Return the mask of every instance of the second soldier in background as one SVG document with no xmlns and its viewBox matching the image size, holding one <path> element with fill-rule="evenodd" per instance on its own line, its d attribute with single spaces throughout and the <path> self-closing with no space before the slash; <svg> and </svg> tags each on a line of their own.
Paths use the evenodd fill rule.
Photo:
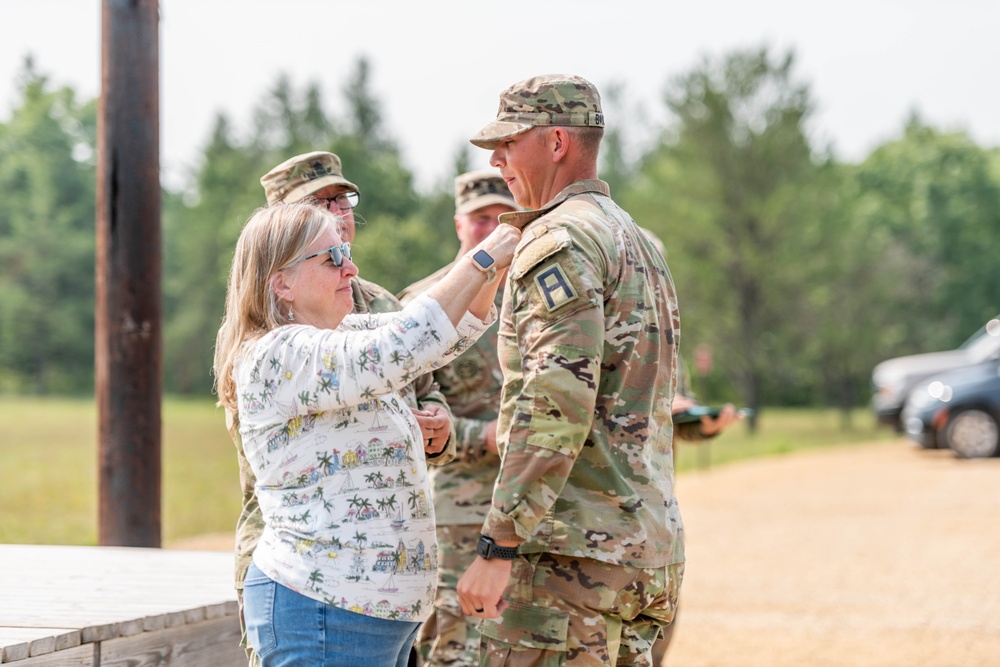
<svg viewBox="0 0 1000 667">
<path fill-rule="evenodd" d="M 497 323 L 494 323 L 473 346 L 452 363 L 436 372 L 434 377 L 452 410 L 457 441 L 456 459 L 451 463 L 434 469 L 431 473 L 434 495 L 439 553 L 438 588 L 434 612 L 421 629 L 417 644 L 426 665 L 474 666 L 479 664 L 480 635 L 477 629 L 479 618 L 462 614 L 456 590 L 458 579 L 476 556 L 476 547 L 481 527 L 491 505 L 492 493 L 500 462 L 496 442 L 496 419 L 498 415 L 502 377 L 497 354 Z M 460 244 L 458 259 L 469 252 L 496 228 L 500 214 L 517 210 L 517 206 L 502 178 L 493 171 L 475 171 L 460 175 L 455 181 L 455 225 Z M 451 267 L 453 263 L 402 291 L 399 298 L 405 303 L 437 283 Z M 501 286 L 497 294 L 498 308 L 504 294 Z"/>
</svg>

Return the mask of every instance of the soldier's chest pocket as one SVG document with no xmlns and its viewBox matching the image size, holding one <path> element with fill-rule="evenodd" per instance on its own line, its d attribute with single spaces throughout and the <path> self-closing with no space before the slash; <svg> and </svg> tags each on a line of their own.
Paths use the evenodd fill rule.
<svg viewBox="0 0 1000 667">
<path fill-rule="evenodd" d="M 437 373 L 437 378 L 444 394 L 460 402 L 464 399 L 480 398 L 484 396 L 499 396 L 502 385 L 502 375 L 495 354 L 491 355 L 478 344 L 464 353 L 456 360 Z"/>
</svg>

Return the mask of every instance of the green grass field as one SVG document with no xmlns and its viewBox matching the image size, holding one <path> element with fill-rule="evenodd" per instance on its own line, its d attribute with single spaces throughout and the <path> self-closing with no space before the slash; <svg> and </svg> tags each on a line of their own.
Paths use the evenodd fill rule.
<svg viewBox="0 0 1000 667">
<path fill-rule="evenodd" d="M 3 472 L 0 501 L 4 516 L 0 522 L 0 543 L 95 545 L 97 541 L 97 479 L 96 408 L 93 400 L 1 398 L 0 406 L 0 468 Z M 167 398 L 163 409 L 163 488 L 162 513 L 164 543 L 207 533 L 223 533 L 233 530 L 241 503 L 234 447 L 226 431 L 222 413 L 209 401 Z M 840 413 L 832 410 L 767 409 L 761 413 L 758 433 L 751 438 L 741 423 L 714 440 L 698 443 L 680 442 L 677 460 L 679 473 L 761 456 L 778 455 L 806 448 L 845 445 L 897 437 L 888 430 L 875 428 L 873 417 L 864 409 L 852 414 L 854 427 L 844 431 Z"/>
<path fill-rule="evenodd" d="M 97 541 L 97 410 L 93 400 L 47 399 L 22 399 L 1 397 L 0 408 L 0 465 L 6 482 L 0 486 L 0 507 L 4 508 L 0 529 L 0 543 L 96 545 Z M 222 411 L 207 400 L 166 399 L 163 410 L 162 489 L 161 515 L 164 544 L 186 536 L 233 530 L 240 508 L 240 491 L 234 446 L 226 431 Z"/>
</svg>

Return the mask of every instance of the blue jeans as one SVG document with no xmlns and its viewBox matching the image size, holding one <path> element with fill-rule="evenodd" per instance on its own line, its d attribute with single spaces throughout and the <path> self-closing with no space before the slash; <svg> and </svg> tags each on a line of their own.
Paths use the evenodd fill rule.
<svg viewBox="0 0 1000 667">
<path fill-rule="evenodd" d="M 340 667 L 406 667 L 410 651 L 420 623 L 388 620 L 347 611 L 305 596 L 275 582 L 260 571 L 255 564 L 251 564 L 244 585 L 245 616 L 249 641 L 264 667 L 309 666 Z"/>
</svg>

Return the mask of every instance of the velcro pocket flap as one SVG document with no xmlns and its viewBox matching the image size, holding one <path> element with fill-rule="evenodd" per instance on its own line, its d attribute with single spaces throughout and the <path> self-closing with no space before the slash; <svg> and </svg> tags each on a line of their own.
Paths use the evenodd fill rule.
<svg viewBox="0 0 1000 667">
<path fill-rule="evenodd" d="M 511 270 L 511 277 L 515 280 L 520 280 L 537 265 L 563 248 L 571 244 L 571 239 L 567 230 L 559 228 L 552 229 L 543 228 L 535 233 L 535 237 L 523 246 L 518 252 Z"/>
</svg>

